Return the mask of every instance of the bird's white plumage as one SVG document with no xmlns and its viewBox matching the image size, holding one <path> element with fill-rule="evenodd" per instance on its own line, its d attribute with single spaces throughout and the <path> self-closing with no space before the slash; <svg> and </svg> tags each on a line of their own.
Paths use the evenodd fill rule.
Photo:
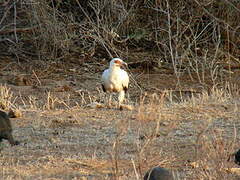
<svg viewBox="0 0 240 180">
<path fill-rule="evenodd" d="M 113 58 L 110 62 L 110 64 L 109 69 L 107 69 L 103 72 L 102 77 L 102 83 L 103 87 L 106 92 L 115 92 L 119 93 L 118 99 L 120 104 L 123 102 L 125 94 L 125 92 L 128 88 L 129 82 L 129 77 L 127 72 L 120 68 L 122 66 L 127 64 L 119 58 Z"/>
<path fill-rule="evenodd" d="M 102 75 L 102 79 L 104 87 L 105 87 L 106 91 L 113 92 L 119 92 L 123 90 L 123 88 L 128 88 L 129 80 L 129 78 L 127 72 L 121 69 L 112 71 L 112 73 L 110 69 L 106 69 L 103 73 Z"/>
</svg>

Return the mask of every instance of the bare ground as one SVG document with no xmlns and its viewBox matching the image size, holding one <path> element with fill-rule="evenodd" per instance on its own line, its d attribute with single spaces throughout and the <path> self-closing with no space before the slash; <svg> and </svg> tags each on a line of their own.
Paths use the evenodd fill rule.
<svg viewBox="0 0 240 180">
<path fill-rule="evenodd" d="M 31 62 L 29 66 L 23 63 L 13 63 L 5 59 L 4 63 L 1 63 L 1 83 L 6 85 L 14 95 L 11 100 L 12 106 L 23 111 L 23 117 L 12 119 L 14 130 L 14 137 L 22 143 L 18 146 L 11 147 L 5 140 L 1 145 L 0 162 L 0 179 L 133 179 L 141 179 L 146 171 L 153 166 L 159 165 L 173 170 L 177 179 L 239 179 L 238 175 L 229 172 L 225 168 L 237 167 L 232 161 L 228 161 L 228 156 L 239 147 L 239 133 L 240 129 L 239 116 L 239 96 L 231 94 L 224 90 L 214 89 L 210 91 L 203 91 L 204 87 L 210 87 L 211 83 L 201 84 L 184 76 L 181 85 L 176 86 L 177 80 L 172 73 L 161 72 L 143 73 L 141 69 L 131 69 L 134 79 L 139 83 L 138 87 L 133 80 L 130 89 L 130 104 L 134 105 L 134 109 L 121 111 L 115 108 L 93 108 L 86 106 L 94 102 L 103 102 L 104 96 L 100 89 L 99 79 L 102 71 L 107 67 L 107 61 L 102 61 L 98 63 L 84 62 L 79 62 L 79 64 L 58 62 L 52 63 Z M 166 93 L 162 91 L 173 89 L 175 91 Z M 183 95 L 179 93 L 179 89 L 183 89 Z M 188 97 L 194 93 L 192 100 Z"/>
</svg>

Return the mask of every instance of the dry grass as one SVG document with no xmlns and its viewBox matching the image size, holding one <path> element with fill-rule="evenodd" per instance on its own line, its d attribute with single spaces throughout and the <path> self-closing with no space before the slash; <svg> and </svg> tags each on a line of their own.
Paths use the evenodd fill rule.
<svg viewBox="0 0 240 180">
<path fill-rule="evenodd" d="M 25 101 L 24 116 L 18 120 L 12 120 L 15 128 L 14 134 L 21 142 L 20 146 L 11 147 L 4 142 L 1 152 L 0 163 L 2 164 L 1 175 L 4 179 L 45 179 L 49 178 L 58 179 L 142 179 L 146 171 L 150 168 L 157 165 L 174 170 L 176 179 L 237 179 L 236 175 L 229 173 L 226 168 L 236 167 L 233 163 L 227 161 L 228 157 L 239 146 L 238 142 L 239 124 L 238 120 L 239 108 L 236 93 L 227 89 L 221 89 L 213 88 L 211 92 L 204 92 L 189 98 L 182 98 L 175 102 L 170 91 L 160 94 L 144 95 L 134 111 L 119 111 L 115 109 L 100 108 L 102 109 L 87 107 L 87 103 L 77 106 L 65 105 L 63 98 L 54 94 L 54 92 L 46 93 L 45 99 L 40 107 L 35 105 L 38 99 Z M 93 95 L 88 95 L 97 98 L 102 94 L 97 93 Z M 78 100 L 80 103 L 83 96 L 78 96 Z M 57 108 L 56 104 L 61 105 Z M 34 107 L 29 109 L 26 107 Z"/>
<path fill-rule="evenodd" d="M 0 85 L 0 105 L 1 109 L 7 110 L 11 108 L 13 95 L 9 88 L 5 85 Z"/>
</svg>

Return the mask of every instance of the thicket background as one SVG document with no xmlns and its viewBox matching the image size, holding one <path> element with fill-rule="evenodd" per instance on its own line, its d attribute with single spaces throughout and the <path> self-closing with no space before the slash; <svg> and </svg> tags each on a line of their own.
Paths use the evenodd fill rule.
<svg viewBox="0 0 240 180">
<path fill-rule="evenodd" d="M 183 71 L 191 71 L 198 72 L 203 70 L 208 70 L 213 80 L 216 79 L 222 69 L 226 69 L 239 68 L 240 46 L 240 4 L 239 0 L 126 0 L 87 0 L 83 1 L 77 0 L 5 0 L 0 2 L 0 56 L 12 56 L 14 60 L 22 61 L 43 60 L 53 60 L 78 61 L 79 58 L 87 60 L 92 60 L 102 58 L 110 59 L 117 56 L 128 60 L 126 61 L 137 61 L 141 60 L 159 67 L 165 62 L 170 64 L 177 76 Z"/>
</svg>

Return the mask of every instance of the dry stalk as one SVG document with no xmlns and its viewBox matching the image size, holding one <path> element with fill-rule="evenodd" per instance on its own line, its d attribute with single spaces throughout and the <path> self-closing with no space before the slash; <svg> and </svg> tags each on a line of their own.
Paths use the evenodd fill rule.
<svg viewBox="0 0 240 180">
<path fill-rule="evenodd" d="M 207 119 L 207 124 L 202 125 L 202 129 L 200 131 L 197 135 L 196 141 L 195 144 L 195 159 L 198 159 L 199 157 L 199 152 L 200 140 L 205 133 L 210 129 L 212 125 L 212 120 L 210 116 L 208 120 Z"/>
<path fill-rule="evenodd" d="M 139 180 L 140 179 L 139 174 L 137 171 L 136 166 L 136 165 L 133 159 L 131 159 L 131 160 L 134 170 L 135 175 L 137 180 Z"/>
<path fill-rule="evenodd" d="M 34 70 L 32 70 L 33 73 L 38 82 L 40 86 L 42 85 L 40 80 Z"/>
<path fill-rule="evenodd" d="M 12 102 L 13 94 L 10 90 L 10 88 L 9 88 L 5 85 L 0 85 L 0 108 L 5 110 L 9 110 L 13 105 Z"/>
<path fill-rule="evenodd" d="M 36 97 L 32 95 L 28 96 L 29 101 L 28 99 L 28 101 L 31 109 L 35 109 L 35 110 L 39 108 L 38 106 L 37 97 Z M 26 103 L 22 100 L 22 101 L 24 104 L 26 108 Z"/>
<path fill-rule="evenodd" d="M 149 150 L 147 149 L 151 149 L 151 146 L 159 135 L 159 131 L 161 119 L 161 109 L 164 105 L 165 99 L 165 93 L 164 93 L 159 96 L 156 94 L 152 94 L 150 98 L 151 99 L 147 99 L 147 94 L 146 94 L 141 98 L 137 117 L 139 123 L 138 130 L 139 137 L 142 137 L 141 132 L 145 130 L 146 131 L 147 123 L 149 123 L 149 120 L 155 122 L 155 123 L 154 127 L 149 128 L 147 133 L 145 132 L 146 136 L 144 136 L 144 139 L 139 139 L 136 143 L 137 148 L 136 159 L 137 163 L 132 160 L 135 163 L 133 163 L 135 171 L 135 172 L 137 179 L 141 179 L 143 176 L 142 168 L 143 170 L 145 158 L 149 158 L 144 154 Z M 150 101 L 146 104 L 146 100 Z"/>
<path fill-rule="evenodd" d="M 47 110 L 53 110 L 54 109 L 57 102 L 59 102 L 59 98 L 55 97 L 50 93 L 52 92 L 48 92 L 47 95 L 47 101 L 45 106 Z"/>
</svg>

